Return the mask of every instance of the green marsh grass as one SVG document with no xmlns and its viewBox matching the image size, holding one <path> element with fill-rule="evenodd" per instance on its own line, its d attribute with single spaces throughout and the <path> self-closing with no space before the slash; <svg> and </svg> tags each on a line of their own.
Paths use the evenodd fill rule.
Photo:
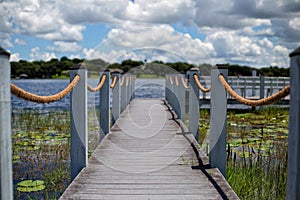
<svg viewBox="0 0 300 200">
<path fill-rule="evenodd" d="M 228 111 L 227 116 L 227 179 L 230 185 L 241 199 L 285 199 L 286 191 L 287 157 L 288 118 L 289 114 L 288 109 L 274 108 L 268 107 L 264 109 L 255 111 Z M 203 110 L 201 113 L 199 130 L 201 135 L 199 141 L 203 148 L 208 149 L 209 125 L 209 111 Z"/>
<path fill-rule="evenodd" d="M 38 110 L 17 110 L 12 115 L 12 131 L 13 153 L 13 169 L 14 191 L 14 199 L 58 199 L 70 183 L 70 115 L 68 110 L 57 110 L 46 112 Z M 98 122 L 98 114 L 95 110 L 89 109 L 88 114 L 89 122 L 88 126 L 89 134 L 89 152 L 93 151 L 97 145 L 99 129 Z M 39 191 L 29 192 L 23 192 L 22 188 L 18 188 L 17 184 L 25 180 L 40 180 L 44 181 L 45 189 Z"/>
</svg>

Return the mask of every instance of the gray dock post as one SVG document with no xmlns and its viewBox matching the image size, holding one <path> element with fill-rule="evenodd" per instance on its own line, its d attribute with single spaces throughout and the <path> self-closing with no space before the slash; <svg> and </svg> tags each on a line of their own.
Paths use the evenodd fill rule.
<svg viewBox="0 0 300 200">
<path fill-rule="evenodd" d="M 199 109 L 200 109 L 199 104 L 199 89 L 193 76 L 195 74 L 199 76 L 200 78 L 200 71 L 196 68 L 192 68 L 189 73 L 190 80 L 189 85 L 190 83 L 189 94 L 189 131 L 193 134 L 197 141 L 199 141 L 199 127 L 198 129 L 199 123 L 200 112 Z"/>
<path fill-rule="evenodd" d="M 300 118 L 300 47 L 290 54 L 291 59 L 290 62 L 290 109 L 289 124 L 288 147 L 288 162 L 287 183 L 287 193 L 286 200 L 296 200 L 300 199 L 300 122 L 299 124 Z"/>
<path fill-rule="evenodd" d="M 181 74 L 176 75 L 178 76 L 179 85 L 178 90 L 178 98 L 180 109 L 180 116 L 179 116 L 182 121 L 184 122 L 185 120 L 185 86 L 184 88 L 182 81 L 181 83 L 181 78 L 185 77 Z"/>
<path fill-rule="evenodd" d="M 12 152 L 11 129 L 11 101 L 10 80 L 11 72 L 9 58 L 10 60 L 10 54 L 0 47 L 0 169 L 1 167 L 0 176 L 1 181 L 0 184 L 0 199 L 5 200 L 13 200 L 13 185 L 12 178 L 13 180 L 12 171 Z"/>
<path fill-rule="evenodd" d="M 179 83 L 178 76 L 177 74 L 174 74 L 173 79 L 174 80 L 173 83 L 173 93 L 174 91 L 173 105 L 174 107 L 173 108 L 177 116 L 177 118 L 180 118 L 181 114 L 179 95 L 179 91 L 180 87 Z"/>
<path fill-rule="evenodd" d="M 70 107 L 71 112 L 70 115 L 70 121 L 71 143 L 71 181 L 73 181 L 79 172 L 87 165 L 88 161 L 88 134 L 87 111 L 87 70 L 80 65 L 77 65 L 70 69 L 70 80 L 72 81 L 75 75 L 80 75 L 80 80 L 71 92 L 70 99 L 71 100 Z"/>
<path fill-rule="evenodd" d="M 257 75 L 257 71 L 256 70 L 252 70 L 252 76 L 253 78 L 252 85 L 253 83 L 252 88 L 252 96 L 255 96 L 256 94 L 255 84 L 256 80 L 255 82 L 255 78 Z"/>
<path fill-rule="evenodd" d="M 174 105 L 173 104 L 173 97 L 174 99 L 173 94 L 173 89 L 174 83 L 172 74 L 169 74 L 169 81 L 168 79 L 169 83 L 169 87 L 168 94 L 169 94 L 168 97 L 168 102 L 169 104 L 172 108 L 172 110 Z M 173 84 L 172 84 L 170 80 L 172 80 Z"/>
<path fill-rule="evenodd" d="M 169 78 L 169 74 L 166 74 L 165 77 L 165 98 L 168 103 L 169 103 L 169 95 L 170 87 Z"/>
<path fill-rule="evenodd" d="M 177 112 L 176 111 L 174 108 L 175 106 L 175 97 L 176 99 L 175 92 L 175 86 L 176 82 L 175 84 L 174 74 L 171 74 L 172 83 L 174 84 L 171 84 L 171 96 L 170 101 L 173 111 Z"/>
<path fill-rule="evenodd" d="M 262 75 L 260 75 L 260 99 L 263 99 L 265 96 L 265 77 Z"/>
<path fill-rule="evenodd" d="M 135 79 L 136 79 L 134 75 L 132 77 L 133 82 L 132 87 L 132 99 L 135 99 Z"/>
<path fill-rule="evenodd" d="M 112 88 L 112 125 L 115 124 L 116 120 L 119 118 L 120 114 L 120 89 L 119 85 L 120 81 L 120 73 L 118 72 L 113 72 L 112 75 L 112 80 L 115 77 L 117 77 L 117 81 L 115 86 L 116 87 Z"/>
<path fill-rule="evenodd" d="M 127 92 L 127 100 L 126 105 L 130 105 L 129 104 L 131 100 L 131 93 L 132 85 L 131 78 L 131 74 L 128 74 L 127 79 L 128 79 Z"/>
<path fill-rule="evenodd" d="M 135 93 L 135 83 L 134 74 L 131 74 L 130 79 L 131 84 L 130 91 L 130 102 L 134 99 Z"/>
<path fill-rule="evenodd" d="M 110 86 L 109 84 L 110 74 L 109 70 L 105 70 L 105 71 L 100 73 L 100 77 L 101 77 L 105 74 L 107 78 L 106 79 L 103 86 L 100 90 L 100 104 L 99 102 L 100 110 L 100 115 L 99 120 L 100 128 L 100 142 L 104 138 L 107 133 L 109 133 L 110 125 L 110 106 L 109 102 L 110 98 L 110 94 L 109 92 Z"/>
<path fill-rule="evenodd" d="M 125 110 L 126 106 L 126 75 L 124 74 L 122 74 L 122 78 L 124 79 L 123 84 L 121 86 L 121 113 Z"/>
<path fill-rule="evenodd" d="M 219 74 L 222 73 L 227 81 L 228 72 L 227 65 L 219 65 L 211 70 L 211 100 L 210 117 L 210 144 L 209 161 L 212 168 L 217 167 L 225 178 L 226 176 L 226 126 L 227 104 L 227 100 L 225 88 L 222 84 L 219 79 Z"/>
</svg>

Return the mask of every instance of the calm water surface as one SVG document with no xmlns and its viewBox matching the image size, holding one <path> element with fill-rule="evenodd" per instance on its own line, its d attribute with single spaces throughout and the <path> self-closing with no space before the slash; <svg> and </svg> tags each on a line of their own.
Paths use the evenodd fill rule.
<svg viewBox="0 0 300 200">
<path fill-rule="evenodd" d="M 27 80 L 13 80 L 12 83 L 25 90 L 32 93 L 40 95 L 52 95 L 57 93 L 64 89 L 68 84 L 70 80 L 52 80 L 54 79 L 47 80 L 43 79 L 43 80 L 36 79 L 32 80 Z M 136 98 L 165 98 L 165 88 L 164 90 L 165 83 L 165 79 L 137 79 L 135 87 Z M 70 93 L 66 97 L 59 101 L 47 104 L 41 104 L 27 101 L 19 98 L 13 95 L 11 96 L 12 104 L 12 110 L 16 111 L 20 109 L 38 109 L 42 110 L 46 112 L 50 110 L 57 109 L 69 109 L 70 105 Z M 99 106 L 99 97 L 98 93 L 88 92 L 88 107 Z M 89 79 L 88 82 L 90 86 L 97 86 L 98 80 L 93 79 Z"/>
</svg>

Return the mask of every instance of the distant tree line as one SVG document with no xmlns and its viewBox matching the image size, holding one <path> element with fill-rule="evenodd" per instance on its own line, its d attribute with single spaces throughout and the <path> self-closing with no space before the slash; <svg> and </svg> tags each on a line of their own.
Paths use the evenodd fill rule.
<svg viewBox="0 0 300 200">
<path fill-rule="evenodd" d="M 161 61 L 153 61 L 153 62 L 129 60 L 125 60 L 120 63 L 116 63 L 110 64 L 100 59 L 90 60 L 85 60 L 76 58 L 74 59 L 70 59 L 66 57 L 62 57 L 61 59 L 52 59 L 49 61 L 31 61 L 21 60 L 17 62 L 11 62 L 11 77 L 14 78 L 24 77 L 29 78 L 55 78 L 64 76 L 68 76 L 68 70 L 73 66 L 80 63 L 84 63 L 85 67 L 89 70 L 89 75 L 98 75 L 99 71 L 103 70 L 107 68 L 113 70 L 117 69 L 125 73 L 129 71 L 133 72 L 138 76 L 143 73 L 154 74 L 158 76 L 162 76 L 167 73 L 177 72 L 184 73 L 190 69 L 196 67 L 200 69 L 202 75 L 210 75 L 210 71 L 213 65 L 207 64 L 202 64 L 198 66 L 183 62 L 165 63 Z M 229 76 L 252 76 L 252 71 L 256 69 L 257 75 L 270 76 L 285 76 L 285 77 L 289 76 L 289 68 L 280 68 L 276 66 L 265 67 L 257 69 L 252 67 L 247 66 L 235 65 L 227 64 L 229 69 Z"/>
</svg>

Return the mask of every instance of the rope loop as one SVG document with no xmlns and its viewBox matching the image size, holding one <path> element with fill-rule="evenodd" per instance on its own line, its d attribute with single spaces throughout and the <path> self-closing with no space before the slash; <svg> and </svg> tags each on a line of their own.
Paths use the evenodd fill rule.
<svg viewBox="0 0 300 200">
<path fill-rule="evenodd" d="M 181 81 L 183 86 L 184 86 L 185 89 L 189 89 L 189 87 L 186 82 L 184 78 L 185 77 L 181 77 Z"/>
<path fill-rule="evenodd" d="M 290 85 L 287 86 L 278 92 L 268 97 L 261 99 L 257 100 L 253 100 L 247 99 L 237 94 L 230 86 L 226 81 L 223 75 L 221 74 L 219 74 L 219 79 L 228 93 L 239 102 L 249 106 L 260 106 L 272 104 L 279 101 L 283 98 L 287 96 L 290 92 Z"/>
<path fill-rule="evenodd" d="M 89 91 L 94 92 L 98 92 L 103 86 L 106 80 L 107 76 L 106 74 L 103 74 L 101 78 L 100 82 L 98 86 L 94 88 L 89 85 L 87 86 Z"/>
<path fill-rule="evenodd" d="M 177 88 L 179 85 L 179 83 L 178 78 L 175 74 L 175 81 Z"/>
<path fill-rule="evenodd" d="M 50 103 L 56 101 L 58 101 L 65 97 L 68 93 L 70 93 L 75 86 L 76 86 L 80 79 L 80 77 L 79 75 L 75 75 L 73 79 L 65 89 L 58 93 L 53 95 L 47 96 L 42 96 L 34 94 L 27 92 L 24 90 L 11 83 L 10 85 L 11 89 L 11 93 L 20 98 L 30 101 L 40 103 Z"/>
<path fill-rule="evenodd" d="M 193 77 L 199 89 L 204 93 L 210 92 L 210 88 L 204 88 L 200 82 L 200 81 L 197 74 L 194 74 Z"/>
<path fill-rule="evenodd" d="M 111 82 L 110 88 L 114 88 L 116 86 L 117 80 L 117 76 L 114 76 L 113 79 L 112 84 Z"/>
<path fill-rule="evenodd" d="M 124 76 L 121 77 L 121 81 L 119 85 L 119 86 L 123 86 L 125 78 Z"/>
<path fill-rule="evenodd" d="M 126 88 L 129 84 L 129 76 L 126 76 Z"/>
<path fill-rule="evenodd" d="M 171 84 L 172 86 L 173 84 L 173 80 L 171 75 L 169 76 L 169 80 Z"/>
</svg>

